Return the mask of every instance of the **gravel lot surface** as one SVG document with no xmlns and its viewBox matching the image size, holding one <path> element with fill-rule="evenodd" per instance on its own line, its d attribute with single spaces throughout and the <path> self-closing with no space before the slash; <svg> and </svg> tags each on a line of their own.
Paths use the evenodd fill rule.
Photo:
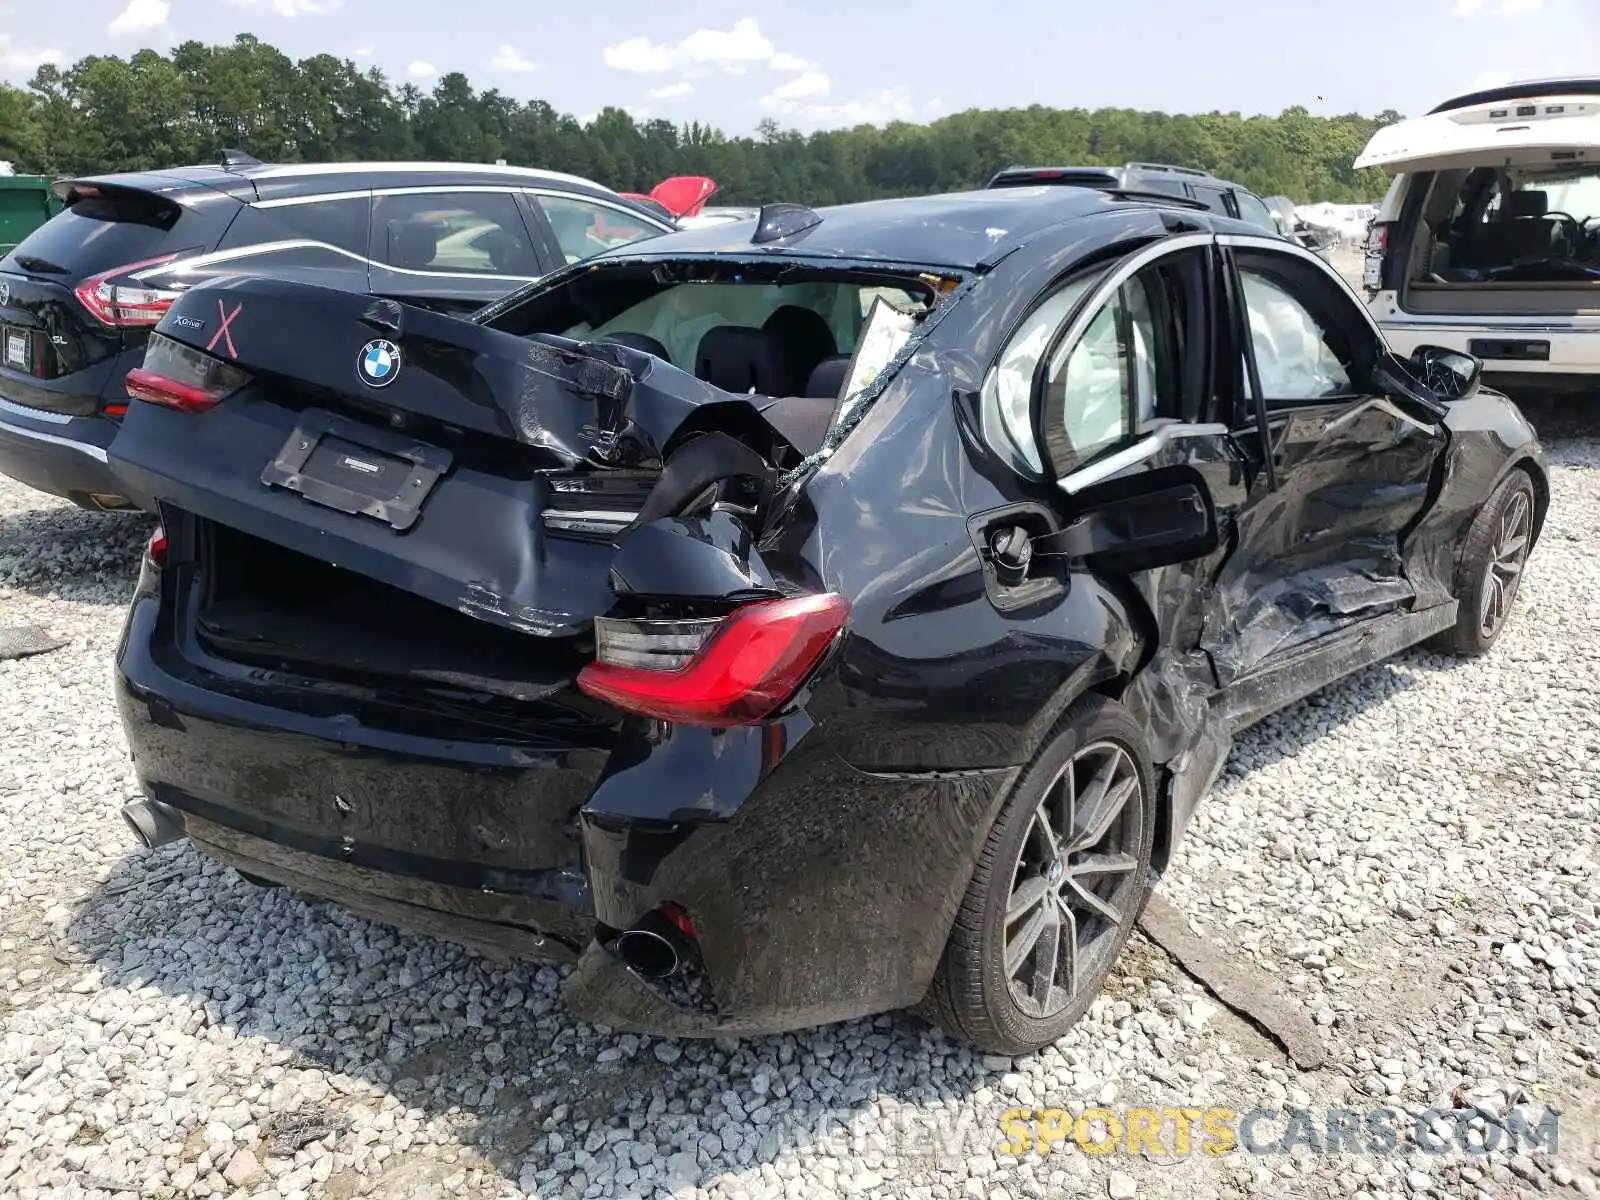
<svg viewBox="0 0 1600 1200">
<path fill-rule="evenodd" d="M 0 624 L 34 623 L 67 640 L 61 650 L 0 665 L 0 1191 L 31 1196 L 450 1196 L 985 1197 L 1311 1197 L 1595 1195 L 1600 1177 L 1600 772 L 1600 441 L 1564 436 L 1552 442 L 1554 508 L 1508 631 L 1491 657 L 1465 664 L 1414 651 L 1298 705 L 1244 736 L 1161 889 L 1221 953 L 1261 971 L 1263 987 L 1312 1018 L 1330 1050 L 1326 1066 L 1304 1073 L 1252 1025 L 1210 998 L 1152 944 L 1136 936 L 1101 1002 L 1056 1048 L 1018 1061 L 975 1056 L 905 1016 L 743 1042 L 674 1042 L 622 1036 L 575 1022 L 560 1011 L 556 971 L 511 968 L 278 891 L 259 891 L 181 845 L 136 854 L 116 809 L 135 793 L 107 679 L 145 522 L 82 513 L 0 480 Z M 1286 1131 L 1282 1108 L 1363 1110 L 1387 1104 L 1405 1113 L 1454 1108 L 1465 1150 L 1422 1153 L 1406 1118 L 1394 1154 L 1206 1154 L 1163 1132 L 1164 1154 L 1004 1153 L 1007 1108 L 1271 1108 L 1257 1136 L 1272 1142 Z M 1532 1126 L 1547 1110 L 1559 1111 L 1558 1151 L 1480 1153 L 1514 1109 Z M 1549 433 L 1582 423 L 1533 411 Z"/>
</svg>

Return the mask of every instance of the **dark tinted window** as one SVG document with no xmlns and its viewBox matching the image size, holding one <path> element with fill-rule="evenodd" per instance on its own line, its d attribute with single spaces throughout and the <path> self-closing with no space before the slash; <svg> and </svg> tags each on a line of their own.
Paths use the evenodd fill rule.
<svg viewBox="0 0 1600 1200">
<path fill-rule="evenodd" d="M 511 194 L 499 191 L 378 196 L 374 202 L 374 258 L 403 270 L 524 277 L 532 278 L 541 274 L 520 208 Z"/>
<path fill-rule="evenodd" d="M 182 250 L 211 248 L 223 222 L 165 200 L 140 193 L 114 197 L 105 195 L 83 198 L 30 234 L 6 257 L 6 265 L 36 273 L 51 273 L 51 267 L 64 268 L 64 278 L 76 279 Z M 18 260 L 35 259 L 37 263 L 26 267 Z"/>
<path fill-rule="evenodd" d="M 1235 191 L 1235 199 L 1239 209 L 1241 219 L 1274 233 L 1278 232 L 1278 226 L 1266 204 L 1251 194 L 1243 191 Z"/>
<path fill-rule="evenodd" d="M 278 206 L 245 208 L 234 221 L 223 240 L 221 248 L 226 249 L 257 244 L 297 240 L 316 241 L 363 257 L 367 254 L 369 198 L 361 197 L 323 200 Z"/>
<path fill-rule="evenodd" d="M 1137 177 L 1130 182 L 1129 186 L 1140 190 L 1180 196 L 1186 195 L 1185 188 L 1183 181 L 1169 177 L 1156 175 Z"/>
<path fill-rule="evenodd" d="M 1224 190 L 1218 188 L 1201 185 L 1191 184 L 1190 189 L 1194 198 L 1202 202 L 1211 210 L 1217 213 L 1231 216 L 1226 203 L 1226 194 Z"/>
</svg>

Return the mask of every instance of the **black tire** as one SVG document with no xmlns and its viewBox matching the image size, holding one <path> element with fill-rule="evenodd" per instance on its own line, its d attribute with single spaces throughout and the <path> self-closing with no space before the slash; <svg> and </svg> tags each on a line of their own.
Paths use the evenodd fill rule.
<svg viewBox="0 0 1600 1200">
<path fill-rule="evenodd" d="M 950 1034 L 994 1054 L 1026 1054 L 1058 1040 L 1083 1014 L 1102 987 L 1148 896 L 1157 806 L 1148 754 L 1140 728 L 1122 705 L 1098 696 L 1081 699 L 1068 710 L 1031 766 L 1022 775 L 991 830 L 955 920 L 936 977 L 919 1011 Z M 1064 881 L 1052 881 L 1052 868 L 1034 858 L 1051 834 L 1036 825 L 1042 805 L 1063 794 L 1059 786 L 1070 769 L 1075 780 L 1091 780 L 1082 798 L 1093 800 L 1095 776 L 1108 772 L 1106 793 L 1114 797 L 1131 777 L 1138 785 L 1102 838 L 1085 842 L 1081 851 L 1059 854 Z M 1014 978 L 1006 963 L 1007 929 L 1016 928 L 1012 941 L 1021 947 L 1034 920 L 1048 921 L 1052 912 L 1063 930 L 1075 928 L 1077 945 L 1091 932 L 1095 939 L 1081 950 L 1074 985 L 1054 987 L 1064 968 L 1059 961 L 1042 989 L 1045 997 L 1062 1002 L 1056 1010 L 1039 999 L 1047 934 L 1038 934 L 1034 951 L 1017 959 L 1032 977 L 1026 982 Z M 1085 907 L 1084 925 L 1069 924 L 1064 914 L 1081 901 L 1082 883 L 1094 881 L 1090 890 L 1116 910 L 1116 922 Z M 1024 895 L 1024 883 L 1068 898 L 1039 900 L 1035 915 L 1008 922 L 1007 909 Z M 1080 811 L 1069 818 L 1075 839 L 1083 834 Z M 1131 861 L 1131 870 L 1104 868 L 1112 860 Z M 1056 952 L 1059 960 L 1067 943 L 1061 935 Z"/>
<path fill-rule="evenodd" d="M 1537 515 L 1537 496 L 1532 478 L 1520 467 L 1507 476 L 1480 509 L 1468 529 L 1454 589 L 1461 608 L 1455 626 L 1429 640 L 1430 648 L 1453 655 L 1471 657 L 1484 655 L 1498 639 L 1516 599 L 1522 571 L 1532 541 Z M 1512 547 L 1520 527 L 1521 545 Z M 1490 601 L 1497 606 L 1491 614 Z"/>
</svg>

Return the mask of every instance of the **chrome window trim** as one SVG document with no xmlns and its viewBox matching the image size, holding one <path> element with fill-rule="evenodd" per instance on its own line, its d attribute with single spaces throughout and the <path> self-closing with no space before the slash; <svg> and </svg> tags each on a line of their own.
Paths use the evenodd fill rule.
<svg viewBox="0 0 1600 1200">
<path fill-rule="evenodd" d="M 1230 432 L 1225 424 L 1190 424 L 1175 418 L 1169 418 L 1137 442 L 1097 460 L 1062 477 L 1056 482 L 1070 495 L 1104 481 L 1129 467 L 1154 457 L 1174 442 L 1189 439 L 1225 436 Z"/>
</svg>

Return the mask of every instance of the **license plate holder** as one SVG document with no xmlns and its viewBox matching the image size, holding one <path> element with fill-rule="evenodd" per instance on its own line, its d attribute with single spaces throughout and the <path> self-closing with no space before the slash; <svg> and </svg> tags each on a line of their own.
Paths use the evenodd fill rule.
<svg viewBox="0 0 1600 1200">
<path fill-rule="evenodd" d="M 28 373 L 32 373 L 32 333 L 28 330 L 7 326 L 3 330 L 3 361 L 5 366 Z"/>
<path fill-rule="evenodd" d="M 352 515 L 364 515 L 385 522 L 398 533 L 409 529 L 419 519 L 421 507 L 439 479 L 452 465 L 453 457 L 446 449 L 423 444 L 390 430 L 375 428 L 320 410 L 307 410 L 276 456 L 262 471 L 261 483 L 299 493 L 305 500 Z"/>
</svg>

